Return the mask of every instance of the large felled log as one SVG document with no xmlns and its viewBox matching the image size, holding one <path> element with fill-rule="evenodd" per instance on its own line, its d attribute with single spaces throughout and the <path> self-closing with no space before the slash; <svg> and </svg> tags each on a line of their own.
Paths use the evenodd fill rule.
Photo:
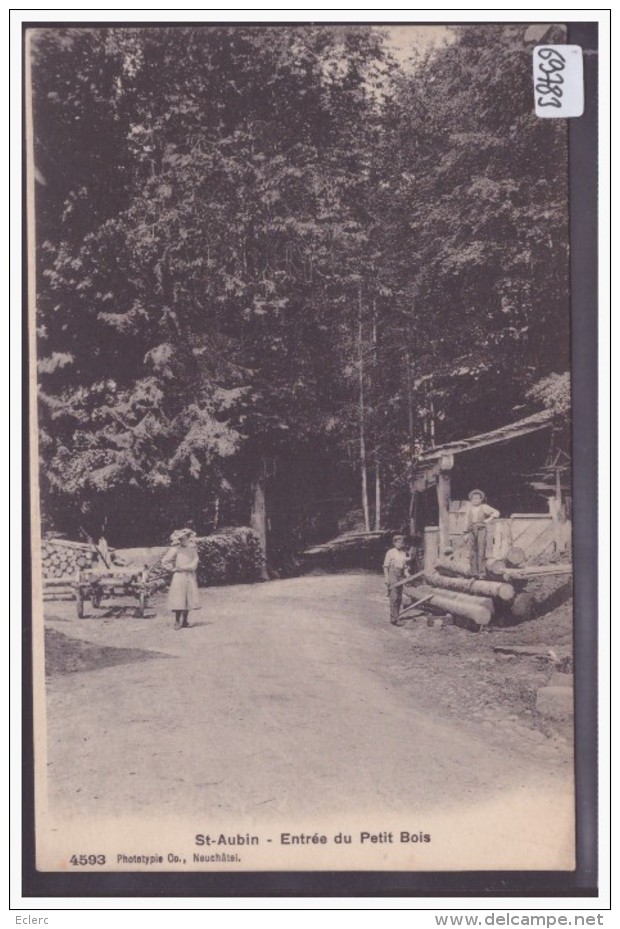
<svg viewBox="0 0 620 929">
<path fill-rule="evenodd" d="M 487 563 L 487 572 L 491 574 L 496 576 L 503 577 L 506 570 L 506 564 L 504 560 L 500 559 L 497 559 Z"/>
<path fill-rule="evenodd" d="M 518 580 L 522 580 L 533 579 L 537 577 L 557 575 L 571 575 L 573 570 L 571 563 L 561 563 L 563 564 L 534 566 L 519 568 L 506 568 L 503 573 L 506 578 Z"/>
<path fill-rule="evenodd" d="M 333 552 L 348 549 L 389 538 L 389 537 L 395 530 L 379 530 L 375 531 L 354 531 L 345 533 L 327 542 L 306 549 L 303 553 L 305 555 L 322 554 L 328 552 Z"/>
<path fill-rule="evenodd" d="M 432 567 L 440 573 L 447 576 L 467 578 L 471 578 L 471 573 L 469 568 L 465 563 L 445 558 L 439 558 Z"/>
<path fill-rule="evenodd" d="M 489 625 L 493 615 L 493 605 L 491 600 L 451 591 L 424 586 L 408 590 L 407 593 L 415 599 L 428 598 L 427 603 L 431 606 L 439 608 L 444 611 L 470 620 L 481 626 Z"/>
<path fill-rule="evenodd" d="M 524 619 L 529 619 L 533 614 L 535 602 L 533 595 L 525 591 L 517 595 L 511 606 L 511 613 L 515 618 Z"/>
<path fill-rule="evenodd" d="M 301 553 L 302 561 L 306 567 L 319 566 L 331 570 L 344 567 L 379 567 L 383 562 L 385 553 L 390 546 L 392 533 L 388 531 L 378 530 L 366 532 L 355 532 L 345 533 L 319 545 L 314 545 Z"/>
<path fill-rule="evenodd" d="M 425 574 L 426 581 L 435 587 L 487 597 L 494 597 L 506 602 L 511 602 L 515 597 L 515 590 L 510 584 L 502 582 L 444 576 L 436 572 Z"/>
<path fill-rule="evenodd" d="M 69 585 L 73 584 L 75 580 L 75 576 L 71 575 L 66 575 L 59 578 L 52 578 L 44 580 L 44 587 L 52 587 L 56 586 Z"/>
<path fill-rule="evenodd" d="M 493 616 L 495 609 L 492 599 L 480 595 L 472 594 L 440 588 L 436 588 L 426 584 L 413 589 L 415 591 L 426 590 L 433 591 L 452 600 L 460 600 L 464 599 L 468 602 L 475 603 L 489 609 Z"/>
<path fill-rule="evenodd" d="M 516 568 L 516 567 L 522 566 L 526 559 L 526 554 L 524 550 L 518 546 L 511 546 L 506 554 L 505 559 L 507 566 Z"/>
<path fill-rule="evenodd" d="M 90 547 L 88 543 L 78 542 L 60 538 L 47 539 L 47 545 L 54 548 L 61 548 L 59 547 L 83 550 Z"/>
</svg>

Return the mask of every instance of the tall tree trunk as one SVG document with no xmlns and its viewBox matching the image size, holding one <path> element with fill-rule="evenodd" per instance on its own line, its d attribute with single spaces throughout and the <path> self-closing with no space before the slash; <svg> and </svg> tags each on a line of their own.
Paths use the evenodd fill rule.
<svg viewBox="0 0 620 929">
<path fill-rule="evenodd" d="M 419 530 L 419 498 L 415 488 L 415 467 L 416 463 L 415 444 L 415 411 L 413 393 L 413 354 L 416 348 L 415 328 L 416 316 L 416 299 L 414 294 L 411 301 L 411 313 L 409 317 L 408 347 L 405 356 L 407 387 L 407 424 L 409 432 L 409 459 L 411 496 L 409 502 L 409 532 L 413 537 Z"/>
<path fill-rule="evenodd" d="M 405 356 L 406 374 L 406 383 L 408 426 L 409 456 L 410 504 L 409 511 L 409 531 L 412 536 L 416 533 L 418 529 L 416 492 L 413 487 L 414 483 L 415 457 L 414 447 L 415 439 L 415 426 L 413 392 L 412 363 L 410 351 L 407 351 Z"/>
<path fill-rule="evenodd" d="M 380 387 L 379 380 L 378 334 L 376 299 L 373 297 L 372 322 L 373 362 L 373 382 L 374 400 L 375 412 L 378 408 Z M 379 446 L 378 423 L 375 430 L 375 449 L 374 454 L 375 476 L 375 530 L 381 530 L 382 514 L 381 509 L 382 505 L 381 496 L 381 464 L 379 450 Z"/>
<path fill-rule="evenodd" d="M 410 497 L 409 516 L 409 531 L 411 536 L 413 537 L 419 534 L 419 523 L 420 525 L 419 509 L 420 495 L 416 490 L 412 488 Z"/>
<path fill-rule="evenodd" d="M 261 458 L 259 469 L 252 485 L 252 498 L 250 522 L 251 527 L 259 538 L 263 554 L 263 563 L 261 571 L 261 580 L 269 580 L 267 569 L 267 517 L 266 494 L 266 461 Z"/>
<path fill-rule="evenodd" d="M 358 341 L 359 363 L 359 434 L 362 502 L 365 530 L 370 532 L 370 516 L 368 494 L 368 483 L 365 425 L 365 408 L 364 375 L 363 334 L 362 290 L 360 285 L 358 292 Z"/>
<path fill-rule="evenodd" d="M 413 393 L 412 363 L 410 351 L 407 351 L 405 356 L 406 374 L 407 409 L 408 417 L 408 435 L 410 451 L 410 464 L 413 468 L 414 456 L 415 428 L 414 412 Z"/>
</svg>

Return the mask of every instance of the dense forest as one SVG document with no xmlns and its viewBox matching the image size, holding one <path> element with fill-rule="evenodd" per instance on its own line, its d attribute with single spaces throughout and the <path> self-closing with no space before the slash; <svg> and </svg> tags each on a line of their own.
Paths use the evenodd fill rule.
<svg viewBox="0 0 620 929">
<path fill-rule="evenodd" d="M 81 528 L 119 545 L 160 543 L 176 525 L 191 522 L 201 535 L 221 526 L 264 522 L 269 531 L 270 556 L 334 534 L 355 509 L 366 528 L 404 525 L 415 458 L 428 445 L 489 430 L 548 405 L 567 410 L 569 358 L 566 126 L 563 120 L 539 119 L 533 113 L 530 42 L 524 26 L 454 27 L 435 46 L 411 46 L 412 58 L 395 49 L 389 30 L 362 26 L 59 28 L 38 30 L 31 36 L 37 240 L 37 317 L 41 486 L 44 527 L 76 536 Z M 565 41 L 559 28 L 546 40 Z"/>
</svg>

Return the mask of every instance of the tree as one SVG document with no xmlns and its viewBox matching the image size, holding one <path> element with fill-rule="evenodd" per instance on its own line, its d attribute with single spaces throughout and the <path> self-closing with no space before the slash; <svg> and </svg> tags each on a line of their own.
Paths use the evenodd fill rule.
<svg viewBox="0 0 620 929">
<path fill-rule="evenodd" d="M 320 375 L 333 331 L 332 308 L 342 297 L 342 263 L 349 261 L 359 232 L 351 210 L 356 156 L 350 138 L 368 100 L 366 64 L 379 47 L 371 31 L 221 29 L 84 31 L 41 44 L 34 69 L 38 96 L 66 72 L 78 44 L 87 82 L 95 96 L 103 95 L 96 81 L 115 69 L 101 115 L 80 155 L 92 171 L 97 163 L 96 139 L 110 120 L 123 122 L 121 135 L 124 190 L 111 214 L 92 215 L 90 228 L 74 223 L 67 205 L 79 201 L 87 214 L 92 193 L 87 184 L 63 193 L 67 220 L 56 240 L 45 238 L 39 256 L 45 294 L 40 304 L 41 332 L 49 347 L 42 401 L 55 427 L 48 432 L 50 490 L 81 495 L 87 503 L 98 494 L 104 506 L 132 485 L 151 495 L 201 477 L 219 497 L 236 469 L 262 499 L 271 457 L 322 434 L 326 395 Z M 52 177 L 49 185 L 56 199 L 43 204 L 40 227 L 51 234 L 60 196 Z M 53 105 L 63 110 L 60 126 L 69 119 L 62 106 L 88 109 L 86 101 L 51 90 Z M 107 65 L 94 74 L 88 62 L 102 59 Z M 347 47 L 346 68 L 337 65 Z M 232 472 L 225 462 L 235 456 Z"/>
<path fill-rule="evenodd" d="M 566 134 L 561 121 L 537 119 L 532 113 L 530 51 L 520 26 L 455 29 L 451 41 L 411 69 L 392 61 L 380 30 L 368 27 L 209 27 L 40 30 L 34 40 L 35 155 L 46 185 L 37 188 L 38 303 L 44 505 L 59 528 L 108 522 L 118 536 L 157 541 L 173 521 L 193 519 L 201 532 L 219 522 L 253 522 L 273 554 L 333 529 L 338 514 L 361 503 L 365 527 L 404 524 L 415 457 L 424 445 L 494 428 L 538 396 L 528 392 L 536 382 L 568 367 L 567 299 Z"/>
</svg>

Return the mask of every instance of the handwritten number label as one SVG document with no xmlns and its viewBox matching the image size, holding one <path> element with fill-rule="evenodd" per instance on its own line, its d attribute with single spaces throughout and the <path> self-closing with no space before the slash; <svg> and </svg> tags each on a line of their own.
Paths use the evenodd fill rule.
<svg viewBox="0 0 620 929">
<path fill-rule="evenodd" d="M 536 46 L 533 55 L 533 67 L 535 111 L 539 117 L 573 117 L 582 115 L 584 106 L 582 50 L 580 46 L 570 45 Z"/>
<path fill-rule="evenodd" d="M 562 107 L 562 101 L 564 85 L 564 77 L 562 73 L 566 66 L 566 59 L 553 47 L 541 47 L 538 52 L 539 61 L 538 66 L 539 73 L 543 75 L 535 84 L 535 91 L 537 95 L 536 104 L 541 107 L 552 106 L 559 109 Z"/>
</svg>

